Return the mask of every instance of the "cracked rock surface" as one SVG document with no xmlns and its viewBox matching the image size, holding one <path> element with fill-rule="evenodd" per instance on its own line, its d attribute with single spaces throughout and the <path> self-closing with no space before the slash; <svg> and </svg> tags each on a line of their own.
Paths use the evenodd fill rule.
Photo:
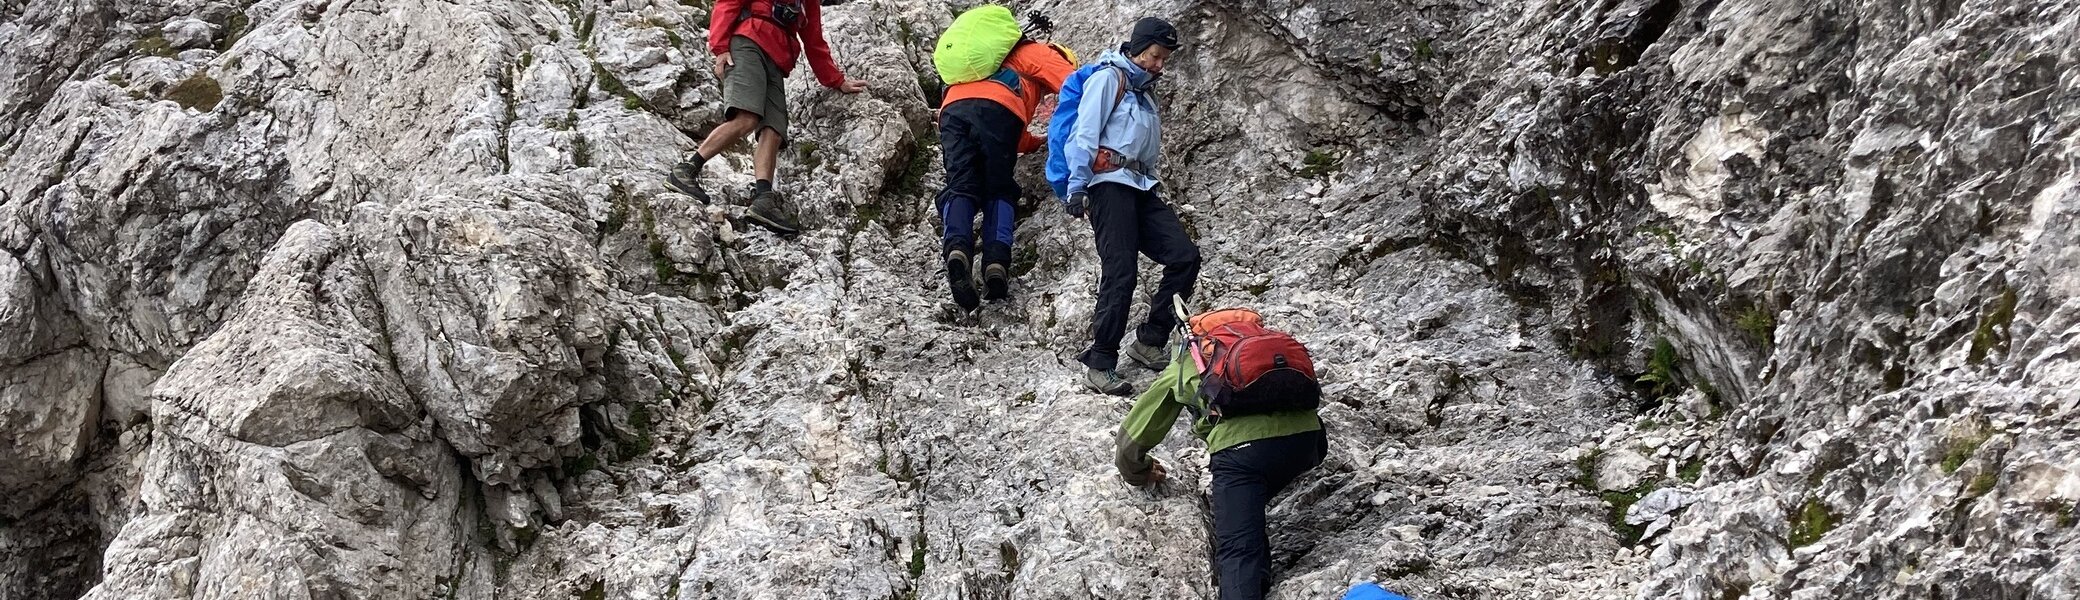
<svg viewBox="0 0 2080 600">
<path fill-rule="evenodd" d="M 692 0 L 76 0 L 0 4 L 0 500 L 0 598 L 1212 598 L 1204 450 L 1180 431 L 1156 452 L 1174 478 L 1161 489 L 1128 489 L 1112 473 L 1110 440 L 1127 404 L 1075 386 L 1098 273 L 1087 228 L 1042 197 L 1022 199 L 1012 299 L 956 315 L 936 263 L 939 154 L 927 93 L 932 43 L 966 2 L 854 0 L 823 11 L 838 63 L 871 91 L 840 95 L 800 72 L 788 82 L 794 130 L 778 179 L 808 230 L 788 240 L 743 225 L 751 152 L 737 146 L 709 163 L 709 206 L 664 188 L 662 174 L 723 116 L 705 42 L 709 4 Z M 2079 598 L 2080 225 L 2080 4 L 2071 1 L 1509 0 L 1038 0 L 1013 7 L 1052 14 L 1060 40 L 1091 57 L 1149 13 L 1174 19 L 1186 45 L 1161 80 L 1167 196 L 1206 252 L 1196 305 L 1251 305 L 1307 343 L 1324 368 L 1332 455 L 1272 506 L 1276 599 L 1334 598 L 1354 580 L 1376 580 L 1416 598 Z M 1046 189 L 1027 163 L 1024 188 Z"/>
</svg>

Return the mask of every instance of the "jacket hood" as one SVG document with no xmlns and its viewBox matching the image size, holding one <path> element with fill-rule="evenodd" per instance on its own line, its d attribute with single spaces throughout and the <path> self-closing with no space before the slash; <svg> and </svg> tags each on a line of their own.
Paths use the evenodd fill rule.
<svg viewBox="0 0 2080 600">
<path fill-rule="evenodd" d="M 1145 92 L 1156 76 L 1148 72 L 1116 49 L 1106 51 L 1099 59 L 1099 63 L 1121 68 L 1127 75 L 1128 86 L 1136 92 Z"/>
</svg>

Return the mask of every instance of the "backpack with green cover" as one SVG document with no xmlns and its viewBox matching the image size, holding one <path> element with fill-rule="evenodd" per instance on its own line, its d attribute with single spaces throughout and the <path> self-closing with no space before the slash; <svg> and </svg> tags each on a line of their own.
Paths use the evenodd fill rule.
<svg viewBox="0 0 2080 600">
<path fill-rule="evenodd" d="M 1022 36 L 1022 31 L 1013 13 L 1008 7 L 997 4 L 986 4 L 961 14 L 939 38 L 933 56 L 934 65 L 941 79 L 948 85 L 953 85 L 984 80 L 999 70 L 1003 62 Z"/>
</svg>

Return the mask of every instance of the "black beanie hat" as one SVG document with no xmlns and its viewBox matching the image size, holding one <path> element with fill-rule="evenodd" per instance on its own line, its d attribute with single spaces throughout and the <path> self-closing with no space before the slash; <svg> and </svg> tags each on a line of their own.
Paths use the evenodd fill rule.
<svg viewBox="0 0 2080 600">
<path fill-rule="evenodd" d="M 1121 47 L 1124 54 L 1130 57 L 1138 55 L 1152 45 L 1161 45 L 1174 51 L 1180 48 L 1175 29 L 1169 22 L 1157 17 L 1145 17 L 1135 22 L 1128 42 Z"/>
</svg>

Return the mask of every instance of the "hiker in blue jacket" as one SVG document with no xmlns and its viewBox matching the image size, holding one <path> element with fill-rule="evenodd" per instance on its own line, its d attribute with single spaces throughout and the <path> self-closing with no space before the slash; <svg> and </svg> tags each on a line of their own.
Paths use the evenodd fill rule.
<svg viewBox="0 0 2080 600">
<path fill-rule="evenodd" d="M 1131 395 L 1131 386 L 1115 371 L 1121 354 L 1150 369 L 1161 369 L 1169 360 L 1163 349 L 1176 323 L 1167 299 L 1191 296 L 1200 266 L 1200 250 L 1185 232 L 1175 212 L 1157 195 L 1161 154 L 1160 123 L 1152 87 L 1171 54 L 1180 47 L 1174 26 L 1162 19 L 1151 17 L 1137 21 L 1128 42 L 1115 51 L 1108 51 L 1098 60 L 1111 68 L 1096 70 L 1084 81 L 1077 109 L 1079 115 L 1063 149 L 1069 169 L 1065 210 L 1073 218 L 1089 217 L 1102 270 L 1092 323 L 1093 341 L 1078 359 L 1087 367 L 1082 384 L 1099 393 Z M 1152 297 L 1150 314 L 1137 331 L 1135 341 L 1122 352 L 1120 343 L 1125 331 L 1137 277 L 1137 251 L 1163 266 L 1162 278 Z"/>
</svg>

